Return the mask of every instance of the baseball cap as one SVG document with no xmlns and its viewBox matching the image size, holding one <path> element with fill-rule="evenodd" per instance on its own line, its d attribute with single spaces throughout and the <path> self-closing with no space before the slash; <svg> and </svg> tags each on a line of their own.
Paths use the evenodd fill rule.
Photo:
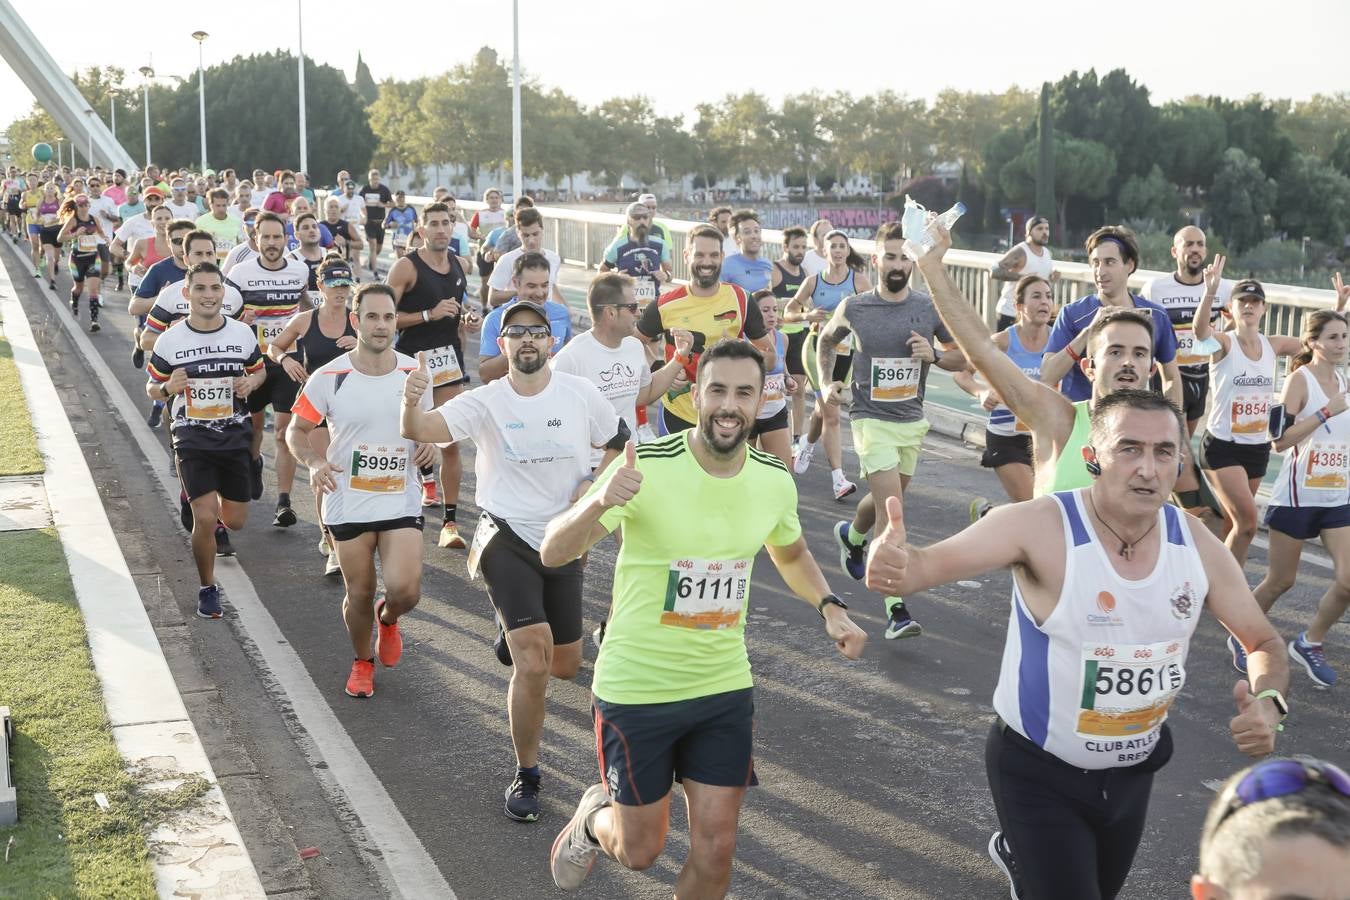
<svg viewBox="0 0 1350 900">
<path fill-rule="evenodd" d="M 146 197 L 153 196 L 163 200 L 165 195 L 158 187 L 153 187 L 153 186 L 145 189 L 142 195 Z"/>
<path fill-rule="evenodd" d="M 1253 297 L 1265 302 L 1266 300 L 1266 295 L 1263 287 L 1258 280 L 1248 279 L 1240 282 L 1234 287 L 1231 296 L 1234 301 L 1243 297 Z"/>
<path fill-rule="evenodd" d="M 651 193 L 642 193 L 639 197 L 637 202 L 645 204 L 654 203 L 658 200 L 655 195 Z"/>
<path fill-rule="evenodd" d="M 350 286 L 355 284 L 350 266 L 344 264 L 339 265 L 333 265 L 325 269 L 322 274 L 322 281 L 325 286 Z"/>
<path fill-rule="evenodd" d="M 527 301 L 516 300 L 503 309 L 501 324 L 504 328 L 511 320 L 522 312 L 535 314 L 545 325 L 549 324 L 547 312 L 543 306 Z"/>
</svg>

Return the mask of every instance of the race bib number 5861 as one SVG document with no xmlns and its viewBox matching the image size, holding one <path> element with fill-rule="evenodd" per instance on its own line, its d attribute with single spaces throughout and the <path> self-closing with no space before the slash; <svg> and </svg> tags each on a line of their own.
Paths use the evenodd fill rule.
<svg viewBox="0 0 1350 900">
<path fill-rule="evenodd" d="M 1184 684 L 1185 674 L 1183 662 L 1184 642 L 1174 640 L 1149 644 L 1121 644 L 1085 643 L 1082 647 L 1082 675 L 1080 707 L 1076 731 L 1082 737 L 1120 737 L 1145 733 L 1158 725 L 1165 719 L 1171 703 Z"/>
<path fill-rule="evenodd" d="M 735 626 L 739 621 L 747 598 L 753 560 L 713 560 L 677 559 L 670 564 L 666 594 L 660 621 L 665 625 L 702 629 L 721 629 Z"/>
</svg>

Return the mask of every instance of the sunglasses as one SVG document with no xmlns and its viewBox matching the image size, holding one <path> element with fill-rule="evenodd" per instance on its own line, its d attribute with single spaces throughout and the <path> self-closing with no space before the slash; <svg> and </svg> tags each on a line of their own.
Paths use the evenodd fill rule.
<svg viewBox="0 0 1350 900">
<path fill-rule="evenodd" d="M 543 325 L 507 325 L 502 331 L 502 336 L 508 338 L 517 338 L 528 337 L 532 339 L 543 339 L 551 336 L 550 327 Z"/>
<path fill-rule="evenodd" d="M 610 305 L 617 309 L 627 310 L 627 311 L 636 313 L 640 308 L 640 304 L 636 302 L 630 303 L 614 303 Z"/>
<path fill-rule="evenodd" d="M 1237 782 L 1226 801 L 1223 812 L 1215 824 L 1215 829 L 1240 808 L 1264 801 L 1297 794 L 1312 784 L 1325 784 L 1343 796 L 1350 799 L 1350 775 L 1333 764 L 1315 760 L 1273 759 L 1258 764 Z"/>
<path fill-rule="evenodd" d="M 87 202 L 79 202 L 75 205 L 78 207 L 83 207 L 87 208 L 90 204 Z"/>
</svg>

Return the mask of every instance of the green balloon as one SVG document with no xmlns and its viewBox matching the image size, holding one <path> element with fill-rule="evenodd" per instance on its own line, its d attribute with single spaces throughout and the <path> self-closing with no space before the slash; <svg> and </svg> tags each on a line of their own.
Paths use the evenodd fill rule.
<svg viewBox="0 0 1350 900">
<path fill-rule="evenodd" d="M 40 163 L 46 163 L 52 160 L 53 156 L 53 151 L 51 146 L 44 142 L 39 142 L 32 147 L 32 155 L 35 160 Z"/>
</svg>

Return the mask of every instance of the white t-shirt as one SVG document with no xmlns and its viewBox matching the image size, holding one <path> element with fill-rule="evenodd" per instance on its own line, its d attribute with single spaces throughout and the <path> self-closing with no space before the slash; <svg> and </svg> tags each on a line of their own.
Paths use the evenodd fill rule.
<svg viewBox="0 0 1350 900">
<path fill-rule="evenodd" d="M 452 230 L 452 239 L 457 240 L 460 248 L 466 256 L 470 251 L 470 238 L 468 226 L 464 221 L 457 221 Z"/>
<path fill-rule="evenodd" d="M 154 235 L 154 225 L 142 214 L 126 220 L 114 235 L 114 239 L 123 241 L 125 249 L 125 255 L 129 256 L 138 241 Z M 142 276 L 136 274 L 132 269 L 128 267 L 127 272 L 129 285 L 133 290 L 140 284 Z"/>
<path fill-rule="evenodd" d="M 362 374 L 354 367 L 349 353 L 343 353 L 309 375 L 293 407 L 294 414 L 314 424 L 326 420 L 330 436 L 326 459 L 341 471 L 335 478 L 337 490 L 323 494 L 322 519 L 328 525 L 375 522 L 421 516 L 422 506 L 421 482 L 414 459 L 415 442 L 401 437 L 400 424 L 403 390 L 407 374 L 417 368 L 416 359 L 397 353 L 397 368 L 381 377 Z M 433 395 L 427 390 L 422 399 L 422 409 L 430 410 Z"/>
<path fill-rule="evenodd" d="M 651 373 L 643 344 L 634 336 L 625 337 L 618 348 L 611 349 L 602 344 L 590 330 L 575 337 L 559 351 L 552 361 L 553 370 L 579 376 L 588 379 L 612 405 L 617 416 L 625 422 L 631 433 L 636 431 L 636 400 L 639 394 L 651 381 Z M 592 453 L 592 465 L 597 464 L 604 454 L 601 450 Z"/>
<path fill-rule="evenodd" d="M 516 259 L 525 252 L 524 247 L 519 247 L 504 254 L 497 262 L 489 281 L 489 288 L 501 291 L 512 290 L 513 270 Z M 550 263 L 550 290 L 557 285 L 558 277 L 561 266 L 561 259 L 555 251 L 548 249 L 541 250 Z"/>
<path fill-rule="evenodd" d="M 536 550 L 540 547 L 548 521 L 569 508 L 576 487 L 591 474 L 591 451 L 608 443 L 618 431 L 614 409 L 587 379 L 556 371 L 543 391 L 528 398 L 515 393 L 508 376 L 460 394 L 436 409 L 446 422 L 454 442 L 469 439 L 475 442 L 476 506 L 507 522 L 519 537 Z"/>
<path fill-rule="evenodd" d="M 829 263 L 822 255 L 818 253 L 812 248 L 807 251 L 801 265 L 803 269 L 808 276 L 817 275 L 825 271 L 829 268 Z"/>
<path fill-rule="evenodd" d="M 262 210 L 267 197 L 272 191 L 265 189 L 256 189 L 250 192 L 250 207 Z"/>
<path fill-rule="evenodd" d="M 345 194 L 336 196 L 340 211 L 340 218 L 350 223 L 360 223 L 362 212 L 364 208 L 364 200 L 358 195 L 349 198 Z"/>
<path fill-rule="evenodd" d="M 113 200 L 105 195 L 98 198 L 89 198 L 89 212 L 99 223 L 105 236 L 113 235 L 116 226 L 119 221 L 118 206 Z M 102 244 L 107 242 L 101 236 L 97 242 Z"/>
<path fill-rule="evenodd" d="M 740 248 L 733 236 L 728 235 L 723 238 L 723 258 L 740 253 Z"/>
<path fill-rule="evenodd" d="M 165 203 L 165 206 L 172 212 L 175 219 L 185 219 L 195 223 L 197 218 L 202 214 L 194 202 L 186 200 L 183 204 L 179 205 L 170 201 Z"/>
<path fill-rule="evenodd" d="M 234 246 L 229 252 L 221 265 L 223 274 L 228 275 L 235 265 L 258 256 L 258 251 L 252 248 L 245 239 Z"/>
</svg>

